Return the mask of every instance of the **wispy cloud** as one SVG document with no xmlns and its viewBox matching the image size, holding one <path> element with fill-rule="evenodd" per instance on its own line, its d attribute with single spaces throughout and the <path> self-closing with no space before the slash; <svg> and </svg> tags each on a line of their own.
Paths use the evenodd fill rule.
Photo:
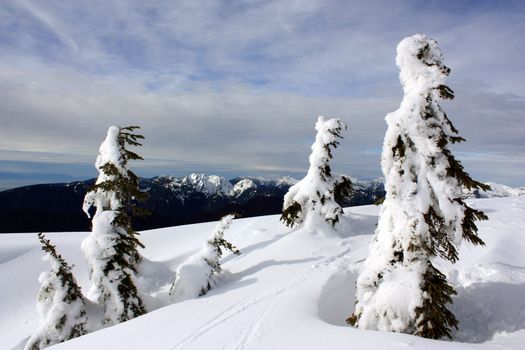
<svg viewBox="0 0 525 350">
<path fill-rule="evenodd" d="M 67 29 L 55 18 L 48 12 L 41 7 L 38 3 L 34 3 L 27 1 L 21 0 L 17 2 L 22 8 L 26 10 L 51 31 L 57 38 L 61 40 L 63 44 L 67 46 L 71 49 L 73 53 L 79 53 L 79 48 L 75 41 L 70 35 Z"/>
</svg>

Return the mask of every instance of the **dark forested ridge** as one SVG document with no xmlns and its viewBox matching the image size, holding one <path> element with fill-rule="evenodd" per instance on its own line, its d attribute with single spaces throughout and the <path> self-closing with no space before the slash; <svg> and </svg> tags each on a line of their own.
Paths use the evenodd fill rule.
<svg viewBox="0 0 525 350">
<path fill-rule="evenodd" d="M 289 178 L 272 179 L 254 178 L 236 178 L 229 180 L 216 176 L 209 176 L 201 174 L 194 174 L 184 177 L 163 176 L 140 179 L 140 187 L 149 193 L 149 199 L 140 205 L 152 212 L 148 217 L 135 219 L 135 227 L 140 230 L 218 220 L 223 215 L 234 212 L 243 217 L 248 217 L 281 213 L 284 194 L 296 180 Z M 58 184 L 44 184 L 21 187 L 0 192 L 0 233 L 28 232 L 89 231 L 91 222 L 82 210 L 83 199 L 88 188 L 95 182 L 91 180 Z M 342 206 L 360 205 L 373 203 L 384 195 L 383 184 L 380 180 L 354 182 L 355 191 L 353 195 L 343 201 Z"/>
</svg>

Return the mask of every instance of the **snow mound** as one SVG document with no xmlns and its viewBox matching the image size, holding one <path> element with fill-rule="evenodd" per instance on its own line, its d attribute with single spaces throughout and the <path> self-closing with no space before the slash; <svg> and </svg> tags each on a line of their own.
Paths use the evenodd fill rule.
<svg viewBox="0 0 525 350">
<path fill-rule="evenodd" d="M 477 283 L 466 288 L 462 287 L 457 290 L 458 294 L 454 301 L 451 310 L 457 315 L 460 322 L 460 329 L 454 333 L 454 340 L 475 343 L 482 343 L 492 339 L 496 335 L 504 333 L 511 333 L 525 328 L 525 284 L 502 283 L 498 282 L 489 282 L 487 283 Z M 505 302 L 501 303 L 504 297 Z"/>
<path fill-rule="evenodd" d="M 355 282 L 358 274 L 354 271 L 342 270 L 334 273 L 328 280 L 321 291 L 318 303 L 318 309 L 319 317 L 326 322 L 338 326 L 347 326 L 345 320 L 353 311 L 353 304 L 340 301 L 345 301 L 349 298 L 351 300 L 355 299 Z"/>
</svg>

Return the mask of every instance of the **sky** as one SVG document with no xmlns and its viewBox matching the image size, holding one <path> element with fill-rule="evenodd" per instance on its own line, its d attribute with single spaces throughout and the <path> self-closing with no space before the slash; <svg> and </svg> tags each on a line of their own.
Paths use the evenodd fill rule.
<svg viewBox="0 0 525 350">
<path fill-rule="evenodd" d="M 96 177 L 94 162 L 109 125 L 139 125 L 145 138 L 143 147 L 137 150 L 146 160 L 132 163 L 132 169 L 141 176 L 186 175 L 195 171 L 226 176 L 292 176 L 300 178 L 307 170 L 310 147 L 315 137 L 314 125 L 319 115 L 341 118 L 349 127 L 332 161 L 334 172 L 365 179 L 381 176 L 379 160 L 386 126 L 384 116 L 397 109 L 403 96 L 394 55 L 396 46 L 406 36 L 421 32 L 437 40 L 452 71 L 447 84 L 455 91 L 456 98 L 441 105 L 467 142 L 454 146 L 453 152 L 475 179 L 517 186 L 525 186 L 525 5 L 524 1 L 350 1 L 346 0 L 222 1 L 136 1 L 122 0 L 58 1 L 4 0 L 0 2 L 0 190 L 33 183 L 65 182 Z"/>
</svg>

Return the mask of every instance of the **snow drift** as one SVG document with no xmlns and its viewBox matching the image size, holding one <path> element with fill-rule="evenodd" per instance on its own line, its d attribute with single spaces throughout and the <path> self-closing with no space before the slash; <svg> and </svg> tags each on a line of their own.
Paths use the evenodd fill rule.
<svg viewBox="0 0 525 350">
<path fill-rule="evenodd" d="M 525 197 L 468 200 L 471 205 L 486 212 L 491 220 L 479 223 L 481 238 L 487 243 L 485 248 L 466 246 L 461 248 L 459 262 L 454 265 L 443 263 L 440 267 L 458 291 L 452 308 L 460 322 L 459 331 L 453 334 L 453 341 L 434 341 L 405 334 L 360 330 L 346 325 L 344 320 L 353 310 L 356 274 L 368 252 L 368 245 L 377 222 L 378 207 L 367 206 L 345 209 L 345 216 L 355 230 L 344 237 L 326 237 L 303 229 L 291 230 L 280 223 L 278 216 L 234 220 L 225 237 L 242 251 L 241 255 L 225 255 L 221 263 L 228 272 L 207 295 L 172 304 L 131 320 L 55 346 L 53 349 L 108 349 L 112 348 L 143 349 L 337 349 L 352 347 L 358 349 L 404 349 L 408 347 L 431 349 L 522 349 L 525 342 L 525 254 Z M 36 234 L 0 235 L 0 329 L 1 349 L 19 349 L 37 327 L 36 296 L 39 288 L 38 275 L 49 268 L 42 257 Z M 141 289 L 149 291 L 148 308 L 152 310 L 156 300 L 166 296 L 173 281 L 173 273 L 188 257 L 197 252 L 213 230 L 216 222 L 145 231 L 141 236 L 146 247 L 142 252 L 146 258 L 140 268 L 139 284 Z M 89 287 L 88 268 L 82 256 L 79 243 L 86 237 L 85 233 L 48 234 L 68 262 L 74 264 L 73 271 L 82 289 Z"/>
</svg>

